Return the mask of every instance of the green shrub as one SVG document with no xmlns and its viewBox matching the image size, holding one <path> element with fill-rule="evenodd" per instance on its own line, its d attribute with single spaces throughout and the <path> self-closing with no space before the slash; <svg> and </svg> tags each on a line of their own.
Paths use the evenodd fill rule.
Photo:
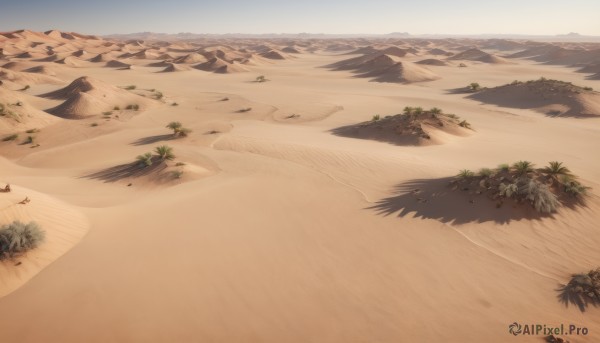
<svg viewBox="0 0 600 343">
<path fill-rule="evenodd" d="M 174 121 L 172 122 L 171 122 L 165 127 L 173 130 L 173 135 L 177 135 L 178 131 L 182 128 L 182 124 L 180 122 Z"/>
<path fill-rule="evenodd" d="M 175 158 L 175 155 L 173 154 L 173 150 L 171 147 L 164 145 L 155 148 L 155 151 L 158 155 L 161 160 L 171 160 Z"/>
<path fill-rule="evenodd" d="M 459 124 L 459 126 L 469 129 L 471 128 L 471 124 L 467 121 L 466 120 L 462 120 Z"/>
<path fill-rule="evenodd" d="M 510 170 L 510 165 L 506 163 L 505 163 L 498 165 L 498 170 L 502 171 L 507 172 Z"/>
<path fill-rule="evenodd" d="M 376 114 L 378 115 L 374 115 L 372 118 L 372 121 L 376 121 L 380 120 L 380 115 Z"/>
<path fill-rule="evenodd" d="M 146 153 L 136 157 L 136 159 L 139 163 L 141 166 L 146 167 L 151 166 L 153 163 L 152 158 L 152 154 L 150 153 Z"/>
<path fill-rule="evenodd" d="M 434 108 L 431 108 L 429 112 L 431 112 L 433 114 L 441 114 L 442 112 L 442 110 L 436 107 L 432 107 Z"/>
<path fill-rule="evenodd" d="M 494 171 L 492 169 L 488 168 L 483 168 L 479 171 L 478 175 L 485 178 L 488 178 L 494 174 Z"/>
<path fill-rule="evenodd" d="M 263 75 L 259 75 L 261 76 L 256 77 L 256 80 L 255 81 L 260 83 L 265 82 L 267 81 L 266 77 Z"/>
<path fill-rule="evenodd" d="M 412 114 L 412 113 L 414 109 L 413 107 L 407 106 L 403 109 L 404 114 Z"/>
<path fill-rule="evenodd" d="M 519 161 L 515 163 L 514 163 L 512 167 L 512 168 L 517 176 L 520 176 L 525 175 L 532 172 L 534 164 L 528 161 Z"/>
<path fill-rule="evenodd" d="M 0 259 L 12 258 L 20 255 L 38 247 L 45 239 L 45 233 L 36 222 L 32 222 L 25 224 L 19 221 L 14 221 L 10 224 L 4 225 L 0 228 Z"/>
<path fill-rule="evenodd" d="M 423 108 L 421 107 L 417 107 L 415 108 L 414 109 L 414 113 L 419 115 L 423 113 Z"/>
<path fill-rule="evenodd" d="M 475 173 L 467 169 L 464 169 L 458 172 L 457 176 L 460 179 L 466 180 L 464 179 L 470 179 L 474 177 L 475 175 Z"/>
<path fill-rule="evenodd" d="M 470 86 L 466 87 L 471 91 L 475 92 L 481 90 L 481 87 L 479 83 L 474 82 L 468 85 Z"/>
<path fill-rule="evenodd" d="M 135 110 L 135 111 L 139 110 L 139 105 L 137 104 L 131 104 L 126 106 L 126 110 Z"/>
</svg>

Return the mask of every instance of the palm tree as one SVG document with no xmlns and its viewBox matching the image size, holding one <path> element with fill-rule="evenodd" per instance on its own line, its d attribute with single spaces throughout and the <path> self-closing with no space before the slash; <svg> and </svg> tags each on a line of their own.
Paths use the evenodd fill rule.
<svg viewBox="0 0 600 343">
<path fill-rule="evenodd" d="M 145 154 L 137 156 L 136 159 L 143 167 L 147 167 L 152 165 L 152 154 L 150 153 L 145 153 Z"/>
<path fill-rule="evenodd" d="M 179 122 L 170 122 L 166 127 L 172 130 L 174 135 L 177 135 L 181 128 L 182 128 L 182 124 Z"/>
<path fill-rule="evenodd" d="M 532 172 L 534 164 L 528 161 L 519 161 L 515 163 L 514 163 L 512 167 L 518 176 L 527 175 L 527 174 Z"/>
<path fill-rule="evenodd" d="M 155 152 L 157 153 L 161 160 L 171 160 L 175 158 L 175 155 L 173 154 L 173 150 L 171 147 L 164 145 L 155 148 Z"/>
<path fill-rule="evenodd" d="M 544 167 L 540 171 L 553 181 L 558 181 L 559 176 L 572 176 L 571 172 L 570 171 L 567 167 L 563 166 L 562 162 L 555 161 L 551 161 L 548 166 Z"/>
</svg>

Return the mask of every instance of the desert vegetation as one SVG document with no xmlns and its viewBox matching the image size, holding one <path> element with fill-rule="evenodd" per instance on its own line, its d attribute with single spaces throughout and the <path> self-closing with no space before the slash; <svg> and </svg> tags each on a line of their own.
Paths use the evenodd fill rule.
<svg viewBox="0 0 600 343">
<path fill-rule="evenodd" d="M 397 144 L 421 144 L 432 139 L 431 133 L 433 129 L 442 130 L 452 134 L 462 134 L 463 129 L 472 130 L 471 125 L 465 120 L 461 120 L 460 117 L 454 114 L 444 113 L 442 109 L 436 107 L 426 110 L 421 107 L 406 106 L 401 114 L 384 116 L 374 115 L 369 121 L 349 126 L 338 128 L 333 130 L 334 134 L 345 136 L 370 138 L 383 140 L 393 142 Z"/>
<path fill-rule="evenodd" d="M 174 160 L 175 156 L 171 147 L 164 145 L 161 146 L 157 146 L 154 151 L 157 154 L 155 155 L 149 152 L 143 154 L 136 157 L 137 164 L 143 168 L 151 166 L 156 162 L 163 162 L 167 160 Z"/>
<path fill-rule="evenodd" d="M 17 134 L 11 134 L 7 136 L 2 139 L 2 141 L 8 142 L 9 141 L 13 141 L 17 139 L 19 135 Z"/>
<path fill-rule="evenodd" d="M 166 127 L 172 130 L 175 137 L 185 137 L 189 135 L 192 131 L 193 130 L 183 127 L 183 125 L 179 122 L 174 121 L 169 123 Z"/>
<path fill-rule="evenodd" d="M 560 292 L 559 297 L 565 305 L 572 304 L 577 306 L 583 312 L 589 304 L 596 306 L 600 305 L 600 268 L 596 268 L 586 273 L 572 274 L 569 282 L 557 290 Z"/>
<path fill-rule="evenodd" d="M 480 195 L 486 195 L 496 202 L 496 207 L 500 208 L 505 202 L 510 200 L 520 204 L 529 204 L 538 212 L 545 214 L 554 212 L 563 205 L 571 205 L 582 202 L 590 188 L 580 183 L 567 167 L 562 162 L 552 161 L 542 168 L 536 168 L 531 161 L 518 161 L 511 165 L 502 164 L 495 168 L 483 168 L 478 172 L 464 169 L 459 172 L 451 183 L 452 188 L 464 191 L 470 191 Z"/>
<path fill-rule="evenodd" d="M 20 121 L 20 115 L 15 112 L 11 111 L 8 107 L 1 103 L 0 104 L 0 117 L 4 117 L 11 118 L 17 121 Z M 15 104 L 15 105 L 20 106 L 20 105 Z"/>
<path fill-rule="evenodd" d="M 37 248 L 45 239 L 45 233 L 36 222 L 31 222 L 27 224 L 18 221 L 14 221 L 11 223 L 0 227 L 0 260 L 17 257 L 29 251 L 29 250 Z"/>
</svg>

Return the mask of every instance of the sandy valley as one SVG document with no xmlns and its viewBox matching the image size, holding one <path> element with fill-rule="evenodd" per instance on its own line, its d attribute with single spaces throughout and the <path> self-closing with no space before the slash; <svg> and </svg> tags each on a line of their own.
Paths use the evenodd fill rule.
<svg viewBox="0 0 600 343">
<path fill-rule="evenodd" d="M 572 342 L 600 342 L 600 313 L 596 302 L 578 303 L 577 295 L 564 295 L 573 275 L 600 267 L 600 161 L 597 157 L 600 134 L 600 43 L 522 41 L 518 40 L 355 38 L 339 39 L 231 38 L 166 41 L 120 40 L 56 31 L 20 31 L 0 33 L 0 188 L 9 183 L 12 192 L 0 193 L 0 227 L 15 220 L 36 222 L 45 232 L 45 240 L 35 249 L 15 257 L 0 259 L 0 342 L 505 342 L 514 338 L 508 332 L 509 323 L 572 324 L 589 329 L 588 336 L 564 336 Z M 527 181 L 557 195 L 549 201 L 510 197 L 505 182 L 513 178 L 518 191 Z M 568 178 L 554 178 L 540 168 L 558 160 L 570 169 Z M 543 342 L 541 335 L 519 337 L 518 342 Z"/>
</svg>

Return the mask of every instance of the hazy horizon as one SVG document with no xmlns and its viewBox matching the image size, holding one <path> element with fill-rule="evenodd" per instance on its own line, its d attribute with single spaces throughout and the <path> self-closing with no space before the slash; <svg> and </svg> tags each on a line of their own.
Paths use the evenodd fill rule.
<svg viewBox="0 0 600 343">
<path fill-rule="evenodd" d="M 215 34 L 272 34 L 285 33 L 336 34 L 369 35 L 396 32 L 408 32 L 415 35 L 554 35 L 574 32 L 589 36 L 600 36 L 600 26 L 595 15 L 600 11 L 600 2 L 589 0 L 574 0 L 567 6 L 557 0 L 543 1 L 536 0 L 527 2 L 508 0 L 501 3 L 484 3 L 472 0 L 461 0 L 451 3 L 439 0 L 426 0 L 419 2 L 381 0 L 371 1 L 344 1 L 336 0 L 327 2 L 307 0 L 302 3 L 282 3 L 271 0 L 261 0 L 250 3 L 239 0 L 220 2 L 174 0 L 167 3 L 149 3 L 139 0 L 124 2 L 109 0 L 101 2 L 83 3 L 72 0 L 59 0 L 51 3 L 39 0 L 26 0 L 4 4 L 0 17 L 0 31 L 23 29 L 42 31 L 54 29 L 101 35 L 149 32 L 173 34 L 180 33 Z"/>
</svg>

